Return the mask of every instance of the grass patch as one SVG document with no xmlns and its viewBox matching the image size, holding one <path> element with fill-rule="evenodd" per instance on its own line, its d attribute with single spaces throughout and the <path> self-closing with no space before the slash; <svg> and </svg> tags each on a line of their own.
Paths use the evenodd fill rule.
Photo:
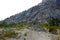
<svg viewBox="0 0 60 40">
<path fill-rule="evenodd" d="M 4 37 L 14 38 L 19 34 L 12 30 L 8 30 L 10 31 L 6 31 L 3 33 Z"/>
</svg>

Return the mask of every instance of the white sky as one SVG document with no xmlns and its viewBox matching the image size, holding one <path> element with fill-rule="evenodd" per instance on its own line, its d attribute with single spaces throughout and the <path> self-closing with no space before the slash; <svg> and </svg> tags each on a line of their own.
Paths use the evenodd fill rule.
<svg viewBox="0 0 60 40">
<path fill-rule="evenodd" d="M 10 16 L 18 13 L 28 9 L 31 8 L 31 7 L 36 5 L 42 1 L 43 0 L 0 0 L 0 20 L 2 20 L 8 17 L 10 17 Z"/>
</svg>

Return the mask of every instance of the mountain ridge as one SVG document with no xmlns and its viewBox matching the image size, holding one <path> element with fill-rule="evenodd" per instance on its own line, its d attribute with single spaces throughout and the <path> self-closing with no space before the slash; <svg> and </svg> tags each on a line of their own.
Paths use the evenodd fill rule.
<svg viewBox="0 0 60 40">
<path fill-rule="evenodd" d="M 59 3 L 60 1 L 59 0 L 42 0 L 42 2 L 37 5 L 25 11 L 24 11 L 20 13 L 10 17 L 10 18 L 7 18 L 7 19 L 3 20 L 4 22 L 10 22 L 11 23 L 11 22 L 15 22 L 18 23 L 18 22 L 26 22 L 27 21 L 27 23 L 30 23 L 30 22 L 47 22 L 50 17 L 59 18 L 60 17 L 60 14 L 59 13 L 60 13 L 60 10 L 58 6 L 58 4 L 60 5 L 60 3 Z M 59 1 L 59 2 L 58 1 Z"/>
</svg>

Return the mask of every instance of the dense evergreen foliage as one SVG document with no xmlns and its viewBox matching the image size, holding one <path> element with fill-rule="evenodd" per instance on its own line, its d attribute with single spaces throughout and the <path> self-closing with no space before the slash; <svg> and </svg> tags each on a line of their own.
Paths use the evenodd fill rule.
<svg viewBox="0 0 60 40">
<path fill-rule="evenodd" d="M 24 22 L 14 23 L 10 23 L 4 22 L 0 22 L 0 28 L 15 28 L 19 29 L 22 28 L 29 28 L 29 25 L 22 23 Z"/>
<path fill-rule="evenodd" d="M 51 28 L 55 29 L 60 28 L 59 25 L 60 27 L 60 20 L 59 20 L 56 18 L 50 17 L 47 23 L 38 23 L 37 27 L 39 28 L 42 27 L 47 28 Z M 18 29 L 23 28 L 26 27 L 24 28 L 29 28 L 29 25 L 22 22 L 16 23 L 12 23 L 0 22 L 0 28 L 5 28 L 16 27 Z"/>
<path fill-rule="evenodd" d="M 47 23 L 42 22 L 44 23 L 39 23 L 37 27 L 39 28 L 43 28 L 48 30 L 49 28 L 49 32 L 53 31 L 54 32 L 55 30 L 56 33 L 60 31 L 60 20 L 57 18 L 50 17 Z"/>
</svg>

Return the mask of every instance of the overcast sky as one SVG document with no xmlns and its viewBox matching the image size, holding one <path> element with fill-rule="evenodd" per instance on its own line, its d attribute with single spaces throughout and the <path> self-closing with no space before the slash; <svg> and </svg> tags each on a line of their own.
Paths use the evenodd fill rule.
<svg viewBox="0 0 60 40">
<path fill-rule="evenodd" d="M 28 9 L 31 8 L 31 7 L 36 5 L 42 1 L 43 0 L 0 0 L 0 20 L 2 20 L 8 17 L 10 17 L 10 16 L 18 13 Z"/>
</svg>

